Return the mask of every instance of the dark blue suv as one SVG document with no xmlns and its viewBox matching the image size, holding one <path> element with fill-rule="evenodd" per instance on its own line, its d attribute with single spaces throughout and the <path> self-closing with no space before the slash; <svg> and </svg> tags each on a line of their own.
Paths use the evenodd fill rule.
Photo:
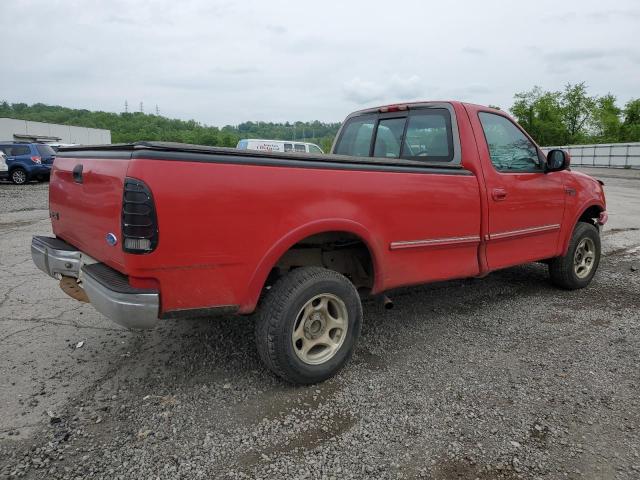
<svg viewBox="0 0 640 480">
<path fill-rule="evenodd" d="M 6 161 L 8 168 L 8 176 L 14 184 L 23 184 L 33 179 L 42 181 L 49 178 L 51 169 L 56 153 L 49 145 L 38 143 L 16 142 L 4 142 L 0 141 L 0 150 L 4 152 L 7 158 Z"/>
</svg>

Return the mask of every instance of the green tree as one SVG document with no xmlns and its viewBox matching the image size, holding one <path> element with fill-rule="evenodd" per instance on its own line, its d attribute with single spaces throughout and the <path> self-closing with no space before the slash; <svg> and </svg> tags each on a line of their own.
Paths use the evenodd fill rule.
<svg viewBox="0 0 640 480">
<path fill-rule="evenodd" d="M 621 128 L 622 127 L 621 116 L 622 111 L 616 104 L 617 98 L 610 93 L 602 97 L 596 99 L 593 114 L 593 118 L 594 140 L 604 143 L 621 141 Z"/>
<path fill-rule="evenodd" d="M 585 83 L 582 82 L 574 85 L 568 83 L 560 96 L 561 100 L 563 123 L 566 129 L 568 137 L 566 143 L 576 143 L 584 141 L 588 136 L 588 130 L 593 120 L 597 98 L 588 96 Z"/>
<path fill-rule="evenodd" d="M 619 125 L 618 127 L 620 110 L 616 108 L 616 97 L 610 94 L 600 98 L 588 95 L 586 84 L 582 82 L 577 84 L 567 84 L 562 91 L 544 91 L 538 86 L 529 91 L 515 94 L 511 111 L 518 121 L 532 136 L 540 145 L 561 145 L 601 141 L 605 138 L 609 141 L 619 140 Z"/>
<path fill-rule="evenodd" d="M 563 121 L 563 111 L 560 92 L 547 92 L 536 86 L 530 91 L 516 94 L 514 104 L 510 109 L 515 118 L 540 145 L 560 145 L 566 142 L 567 134 Z"/>
<path fill-rule="evenodd" d="M 640 141 L 640 98 L 631 100 L 626 104 L 623 112 L 624 120 L 621 129 L 621 134 L 620 136 L 622 141 L 635 142 Z"/>
</svg>

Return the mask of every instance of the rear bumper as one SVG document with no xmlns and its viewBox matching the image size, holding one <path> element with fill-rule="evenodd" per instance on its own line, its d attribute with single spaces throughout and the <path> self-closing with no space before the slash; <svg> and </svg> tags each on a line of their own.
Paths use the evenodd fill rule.
<svg viewBox="0 0 640 480">
<path fill-rule="evenodd" d="M 151 289 L 141 289 L 130 286 L 126 276 L 101 263 L 84 263 L 88 258 L 72 246 L 59 239 L 49 237 L 33 236 L 31 250 L 34 263 L 44 272 L 54 278 L 59 279 L 64 276 L 77 278 L 94 308 L 113 321 L 125 327 L 135 329 L 144 329 L 154 327 L 158 321 L 159 313 L 159 292 Z"/>
</svg>

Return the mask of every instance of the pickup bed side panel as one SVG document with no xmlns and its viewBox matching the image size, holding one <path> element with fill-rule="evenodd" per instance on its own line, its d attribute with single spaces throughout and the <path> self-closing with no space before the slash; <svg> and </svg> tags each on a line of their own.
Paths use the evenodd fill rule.
<svg viewBox="0 0 640 480">
<path fill-rule="evenodd" d="M 144 180 L 154 194 L 159 224 L 159 242 L 156 251 L 147 255 L 126 255 L 126 273 L 137 278 L 156 279 L 160 286 L 162 309 L 167 311 L 228 305 L 239 306 L 241 313 L 249 313 L 255 306 L 263 283 L 276 260 L 293 244 L 311 234 L 338 228 L 359 235 L 369 247 L 378 269 L 374 290 L 380 291 L 399 286 L 452 278 L 473 276 L 479 273 L 477 254 L 480 237 L 480 198 L 476 176 L 467 171 L 444 173 L 424 168 L 424 173 L 384 172 L 371 170 L 326 169 L 178 161 L 141 158 L 130 161 L 127 176 Z"/>
</svg>

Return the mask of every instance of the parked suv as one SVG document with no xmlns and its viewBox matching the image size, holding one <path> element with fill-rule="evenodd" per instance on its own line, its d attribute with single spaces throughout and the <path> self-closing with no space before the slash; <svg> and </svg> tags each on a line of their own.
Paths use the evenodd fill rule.
<svg viewBox="0 0 640 480">
<path fill-rule="evenodd" d="M 8 168 L 8 176 L 14 184 L 23 184 L 33 179 L 42 181 L 48 179 L 55 156 L 55 152 L 50 146 L 38 143 L 18 142 L 0 142 L 0 150 L 7 156 L 6 161 Z"/>
</svg>

